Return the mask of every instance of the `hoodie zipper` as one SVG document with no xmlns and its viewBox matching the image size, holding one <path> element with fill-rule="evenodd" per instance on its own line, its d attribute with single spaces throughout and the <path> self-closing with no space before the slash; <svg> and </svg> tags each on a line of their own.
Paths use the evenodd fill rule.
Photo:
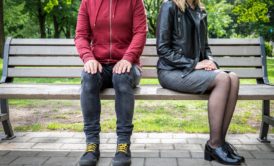
<svg viewBox="0 0 274 166">
<path fill-rule="evenodd" d="M 109 56 L 110 54 L 110 59 L 112 59 L 112 0 L 110 0 L 110 25 L 109 23 L 110 27 L 110 51 Z"/>
</svg>

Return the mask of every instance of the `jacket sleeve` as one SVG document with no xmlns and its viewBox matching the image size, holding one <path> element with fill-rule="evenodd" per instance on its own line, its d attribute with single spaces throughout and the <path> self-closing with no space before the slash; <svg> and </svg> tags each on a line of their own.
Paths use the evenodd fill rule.
<svg viewBox="0 0 274 166">
<path fill-rule="evenodd" d="M 217 62 L 213 59 L 211 50 L 208 43 L 208 25 L 207 18 L 205 18 L 205 26 L 206 24 L 205 30 L 206 28 L 205 35 L 205 59 L 207 59 L 212 60 L 215 64 L 217 68 L 220 68 Z"/>
<path fill-rule="evenodd" d="M 183 54 L 182 53 L 171 48 L 172 42 L 172 37 L 174 22 L 174 9 L 173 11 L 171 2 L 164 2 L 161 8 L 157 23 L 157 54 L 158 54 L 160 58 L 164 58 L 171 65 L 175 67 L 181 68 L 185 67 L 186 64 L 194 64 L 195 60 L 187 57 Z"/>
<path fill-rule="evenodd" d="M 85 64 L 88 60 L 95 59 L 95 58 L 91 49 L 90 42 L 91 44 L 92 38 L 92 34 L 90 25 L 88 12 L 87 9 L 86 0 L 82 0 L 79 11 L 78 15 L 76 31 L 76 34 L 74 39 L 75 45 L 80 56 L 80 57 Z"/>
<path fill-rule="evenodd" d="M 145 9 L 144 5 L 143 0 L 136 0 L 136 2 L 133 13 L 133 37 L 131 42 L 129 46 L 122 59 L 127 60 L 132 63 L 136 62 L 140 57 L 140 56 L 142 53 L 144 46 L 146 42 L 146 31 L 147 27 Z"/>
<path fill-rule="evenodd" d="M 213 60 L 212 55 L 212 53 L 208 43 L 208 27 L 207 18 L 205 18 L 205 58 L 208 59 Z"/>
</svg>

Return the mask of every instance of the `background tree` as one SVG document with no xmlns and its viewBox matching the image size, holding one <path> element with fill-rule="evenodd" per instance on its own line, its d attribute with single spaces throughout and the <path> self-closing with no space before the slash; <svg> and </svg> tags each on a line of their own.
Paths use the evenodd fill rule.
<svg viewBox="0 0 274 166">
<path fill-rule="evenodd" d="M 5 36 L 4 35 L 4 24 L 3 20 L 4 22 L 3 17 L 4 13 L 3 10 L 3 0 L 0 0 L 0 55 L 1 53 L 0 57 L 1 58 L 3 54 L 2 53 L 3 52 L 4 40 Z"/>
<path fill-rule="evenodd" d="M 79 0 L 49 0 L 47 4 L 44 8 L 44 9 L 47 13 L 49 16 L 49 22 L 53 23 L 54 34 L 53 37 L 56 38 L 60 38 L 61 32 L 67 38 L 71 38 L 72 33 L 76 32 L 75 31 L 78 9 L 80 2 Z"/>
<path fill-rule="evenodd" d="M 267 40 L 273 40 L 274 38 L 273 28 L 274 24 L 274 1 L 272 0 L 238 0 L 236 1 L 235 2 L 235 6 L 232 12 L 236 17 L 237 20 L 235 28 L 236 29 L 236 33 L 241 35 L 242 36 L 252 36 L 256 37 L 260 35 L 261 36 L 262 36 Z"/>
<path fill-rule="evenodd" d="M 204 2 L 207 13 L 208 27 L 209 36 L 213 38 L 222 37 L 228 37 L 233 33 L 233 29 L 231 28 L 233 20 L 229 14 L 233 6 L 225 1 L 226 0 L 206 0 L 202 1 Z"/>
<path fill-rule="evenodd" d="M 148 37 L 155 37 L 156 35 L 156 29 L 157 19 L 160 8 L 161 5 L 163 0 L 144 0 L 146 10 L 147 18 L 148 28 L 149 30 Z"/>
<path fill-rule="evenodd" d="M 30 15 L 27 11 L 26 13 L 24 8 L 25 8 L 24 3 L 20 4 L 18 4 L 18 2 L 10 0 L 5 0 L 4 7 L 10 10 L 4 10 L 4 16 L 5 14 L 4 20 L 5 32 L 6 36 L 9 36 L 17 38 L 22 38 L 27 37 L 38 38 L 40 37 L 39 26 L 37 22 Z"/>
<path fill-rule="evenodd" d="M 81 0 L 4 0 L 4 16 L 5 14 L 4 23 L 6 36 L 18 37 L 49 38 L 58 38 L 60 37 L 73 38 L 75 31 L 78 10 Z M 261 35 L 267 40 L 274 40 L 273 26 L 274 24 L 274 0 L 203 0 L 208 14 L 209 37 L 213 38 L 250 37 L 258 37 Z M 152 38 L 156 36 L 156 27 L 158 14 L 163 0 L 144 0 L 147 13 L 149 33 L 148 32 L 148 37 Z"/>
<path fill-rule="evenodd" d="M 10 2 L 10 3 L 9 7 L 13 7 L 15 8 L 22 5 L 23 8 L 22 9 L 19 14 L 28 15 L 29 19 L 28 21 L 35 22 L 39 27 L 40 38 L 46 38 L 46 13 L 44 10 L 44 8 L 47 3 L 45 0 L 6 0 L 6 2 Z M 19 17 L 14 15 L 13 15 L 13 17 Z M 13 13 L 16 14 L 18 13 Z"/>
</svg>

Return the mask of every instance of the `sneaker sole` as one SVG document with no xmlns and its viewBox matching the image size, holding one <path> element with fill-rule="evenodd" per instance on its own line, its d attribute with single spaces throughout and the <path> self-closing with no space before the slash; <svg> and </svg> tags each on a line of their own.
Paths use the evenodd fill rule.
<svg viewBox="0 0 274 166">
<path fill-rule="evenodd" d="M 130 166 L 131 165 L 131 161 L 122 162 L 116 161 L 112 161 L 112 166 Z"/>
<path fill-rule="evenodd" d="M 85 161 L 87 162 L 83 161 L 81 161 L 83 162 L 79 161 L 79 166 L 96 166 L 99 161 L 99 159 L 96 163 L 96 161 L 91 162 Z"/>
</svg>

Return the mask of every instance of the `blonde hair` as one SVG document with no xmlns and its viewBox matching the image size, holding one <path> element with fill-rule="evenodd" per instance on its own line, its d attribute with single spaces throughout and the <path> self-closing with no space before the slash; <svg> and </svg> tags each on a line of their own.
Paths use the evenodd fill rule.
<svg viewBox="0 0 274 166">
<path fill-rule="evenodd" d="M 185 10 L 187 3 L 186 5 L 186 0 L 173 0 L 173 1 L 181 11 L 185 12 Z M 198 6 L 202 9 L 200 10 L 205 10 L 204 6 L 203 5 L 201 2 L 201 0 L 192 0 L 195 2 L 193 2 L 195 6 Z"/>
</svg>

